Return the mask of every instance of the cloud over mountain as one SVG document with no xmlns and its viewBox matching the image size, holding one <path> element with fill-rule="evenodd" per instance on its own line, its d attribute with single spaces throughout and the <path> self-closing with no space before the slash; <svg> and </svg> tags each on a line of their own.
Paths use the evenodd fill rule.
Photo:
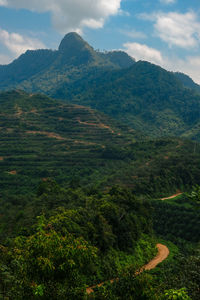
<svg viewBox="0 0 200 300">
<path fill-rule="evenodd" d="M 9 33 L 8 31 L 1 29 L 0 30 L 0 43 L 1 43 L 13 54 L 18 56 L 23 53 L 27 50 L 34 50 L 40 48 L 45 48 L 45 45 L 40 41 L 38 39 L 26 37 L 27 36 L 23 36 L 17 33 Z"/>
<path fill-rule="evenodd" d="M 105 21 L 109 16 L 114 15 L 120 12 L 120 5 L 122 0 L 82 0 L 45 0 L 34 0 L 30 1 L 24 0 L 0 0 L 0 6 L 13 7 L 19 9 L 27 9 L 32 11 L 41 12 L 49 12 L 52 17 L 52 21 L 55 27 L 59 32 L 64 33 L 72 31 L 81 31 L 84 27 L 95 28 L 99 28 L 103 27 Z"/>
<path fill-rule="evenodd" d="M 153 63 L 161 65 L 163 64 L 163 60 L 161 52 L 156 49 L 150 47 L 144 44 L 137 43 L 133 42 L 134 43 L 126 43 L 123 45 L 125 49 L 124 49 L 129 55 L 133 57 L 137 60 L 144 60 L 149 61 Z"/>
</svg>

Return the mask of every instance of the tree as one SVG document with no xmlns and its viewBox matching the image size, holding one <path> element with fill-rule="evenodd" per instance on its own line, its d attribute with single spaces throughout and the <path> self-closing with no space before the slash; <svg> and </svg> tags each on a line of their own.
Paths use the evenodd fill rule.
<svg viewBox="0 0 200 300">
<path fill-rule="evenodd" d="M 90 267 L 94 262 L 97 257 L 97 250 L 81 237 L 76 238 L 65 229 L 65 233 L 55 230 L 52 224 L 42 216 L 38 220 L 36 232 L 30 236 L 26 237 L 20 236 L 15 239 L 15 243 L 10 255 L 12 265 L 12 269 L 15 275 L 16 283 L 12 288 L 14 296 L 16 290 L 20 290 L 20 298 L 23 294 L 24 299 L 34 299 L 38 297 L 42 299 L 59 299 L 64 296 L 68 299 L 81 299 L 85 292 L 85 288 L 87 281 L 87 277 L 90 273 Z M 57 219 L 62 218 L 62 214 L 56 216 Z M 15 299 L 22 299 L 15 297 Z"/>
<path fill-rule="evenodd" d="M 172 300 L 191 300 L 191 299 L 188 295 L 185 288 L 182 288 L 178 290 L 172 289 L 165 291 L 165 298 L 163 299 Z"/>
<path fill-rule="evenodd" d="M 197 186 L 194 186 L 192 191 L 191 194 L 186 195 L 188 196 L 188 197 L 194 204 L 196 206 L 199 208 L 200 208 L 200 186 L 196 185 Z"/>
</svg>

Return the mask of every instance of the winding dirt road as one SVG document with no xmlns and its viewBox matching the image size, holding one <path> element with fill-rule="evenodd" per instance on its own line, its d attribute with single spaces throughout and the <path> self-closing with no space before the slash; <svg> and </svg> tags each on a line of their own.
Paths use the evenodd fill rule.
<svg viewBox="0 0 200 300">
<path fill-rule="evenodd" d="M 156 246 L 158 250 L 158 253 L 154 259 L 153 259 L 141 269 L 143 270 L 141 271 L 146 270 L 150 270 L 155 268 L 156 266 L 167 258 L 169 254 L 169 250 L 165 245 L 161 244 L 157 244 Z"/>
<path fill-rule="evenodd" d="M 169 250 L 165 245 L 161 244 L 157 244 L 156 246 L 158 250 L 158 252 L 156 256 L 147 264 L 143 266 L 140 270 L 141 271 L 136 272 L 136 276 L 137 275 L 141 273 L 145 270 L 151 270 L 155 268 L 156 266 L 167 258 L 169 254 Z M 87 294 L 92 294 L 90 293 L 94 292 L 94 288 L 99 287 L 100 287 L 108 281 L 106 281 L 94 286 L 90 287 L 87 288 L 86 291 Z M 110 280 L 110 283 L 112 283 L 119 280 L 119 278 L 115 278 L 115 279 Z"/>
</svg>

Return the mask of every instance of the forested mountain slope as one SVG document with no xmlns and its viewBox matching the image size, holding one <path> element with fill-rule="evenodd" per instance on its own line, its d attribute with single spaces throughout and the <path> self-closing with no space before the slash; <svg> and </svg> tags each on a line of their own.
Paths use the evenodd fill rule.
<svg viewBox="0 0 200 300">
<path fill-rule="evenodd" d="M 118 51 L 103 53 L 96 51 L 76 33 L 69 33 L 64 37 L 57 51 L 47 50 L 28 51 L 8 66 L 0 66 L 0 89 L 18 88 L 31 92 L 41 92 L 58 99 L 61 98 L 76 104 L 86 105 L 99 110 L 117 119 L 126 123 L 133 128 L 144 132 L 148 135 L 153 137 L 168 136 L 182 136 L 187 138 L 199 140 L 200 117 L 199 113 L 200 109 L 200 96 L 197 91 L 199 86 L 192 81 L 189 77 L 183 74 L 169 72 L 155 65 L 146 62 L 140 61 L 136 63 L 133 59 L 124 52 Z"/>
<path fill-rule="evenodd" d="M 23 88 L 31 92 L 44 92 L 48 94 L 52 93 L 55 90 L 56 86 L 67 85 L 79 78 L 85 77 L 87 73 L 96 73 L 103 69 L 104 70 L 126 68 L 135 63 L 134 59 L 133 59 L 124 52 L 120 51 L 116 51 L 109 53 L 102 53 L 96 51 L 76 33 L 69 33 L 64 37 L 59 46 L 58 50 L 38 50 L 28 51 L 10 64 L 0 66 L 0 89 Z"/>
<path fill-rule="evenodd" d="M 105 113 L 110 115 L 115 118 L 129 124 L 133 128 L 144 131 L 147 135 L 154 136 L 167 136 L 171 135 L 182 136 L 190 138 L 200 139 L 199 133 L 200 109 L 200 95 L 190 89 L 186 89 L 173 74 L 155 65 L 145 62 L 140 61 L 127 69 L 104 72 L 100 75 L 87 79 L 78 81 L 69 87 L 60 87 L 53 96 L 59 98 L 68 99 L 72 99 L 74 103 L 78 103 L 84 105 L 88 105 Z"/>
<path fill-rule="evenodd" d="M 190 88 L 191 89 L 196 90 L 196 92 L 200 93 L 200 85 L 196 83 L 187 75 L 183 73 L 179 72 L 175 72 L 174 74 L 183 84 L 186 88 Z"/>
</svg>

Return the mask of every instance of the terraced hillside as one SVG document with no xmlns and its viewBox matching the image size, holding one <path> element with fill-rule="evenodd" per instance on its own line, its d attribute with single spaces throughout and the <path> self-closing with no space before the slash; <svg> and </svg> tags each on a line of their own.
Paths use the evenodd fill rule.
<svg viewBox="0 0 200 300">
<path fill-rule="evenodd" d="M 0 180 L 1 186 L 7 189 L 12 189 L 12 185 L 20 189 L 29 185 L 31 177 L 33 182 L 50 177 L 66 180 L 67 177 L 71 177 L 74 171 L 78 175 L 87 173 L 89 178 L 91 174 L 91 168 L 102 167 L 102 159 L 98 160 L 98 152 L 102 152 L 107 145 L 111 144 L 117 146 L 121 146 L 129 143 L 135 141 L 136 135 L 133 130 L 128 129 L 125 134 L 125 127 L 117 125 L 103 115 L 96 112 L 88 108 L 76 105 L 72 105 L 52 100 L 45 96 L 37 95 L 30 95 L 20 91 L 15 91 L 0 94 L 0 105 L 1 109 L 0 118 L 0 163 L 1 171 Z M 76 171 L 81 169 L 80 173 Z"/>
<path fill-rule="evenodd" d="M 174 74 L 165 70 L 160 67 L 147 62 L 139 61 L 131 67 L 127 69 L 105 72 L 99 75 L 80 80 L 73 84 L 69 88 L 65 86 L 58 87 L 58 91 L 53 96 L 56 98 L 71 99 L 70 101 L 77 104 L 89 106 L 105 113 L 116 119 L 120 120 L 135 129 L 143 131 L 149 136 L 154 137 L 170 136 L 187 137 L 185 138 L 200 140 L 199 130 L 200 126 L 200 95 L 188 88 L 184 88 L 181 83 Z"/>
<path fill-rule="evenodd" d="M 176 139 L 149 140 L 139 133 L 89 108 L 57 101 L 41 95 L 33 95 L 18 91 L 14 91 L 0 94 L 0 165 L 1 171 L 0 175 L 1 195 L 7 192 L 13 194 L 26 192 L 35 189 L 39 182 L 48 178 L 52 178 L 59 182 L 86 186 L 95 184 L 104 187 L 119 183 L 128 186 L 141 193 L 153 193 L 175 189 L 184 184 L 192 185 L 200 179 L 200 172 L 198 168 L 200 161 L 200 148 L 198 143 Z"/>
</svg>

